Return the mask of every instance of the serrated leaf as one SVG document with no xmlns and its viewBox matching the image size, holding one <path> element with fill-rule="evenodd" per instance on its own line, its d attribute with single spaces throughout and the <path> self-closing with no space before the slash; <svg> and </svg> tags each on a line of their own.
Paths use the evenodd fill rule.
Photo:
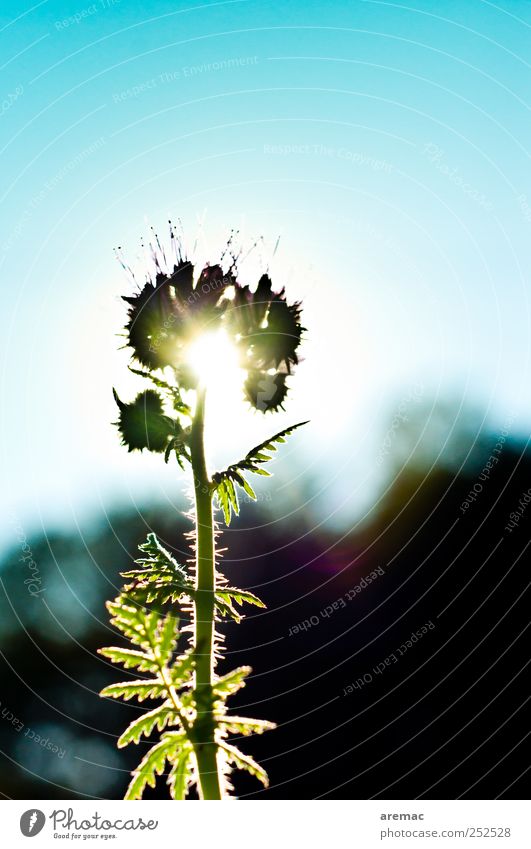
<svg viewBox="0 0 531 849">
<path fill-rule="evenodd" d="M 163 576 L 159 578 L 153 577 L 148 580 L 138 579 L 138 583 L 128 585 L 127 590 L 128 594 L 138 603 L 144 606 L 155 603 L 158 610 L 168 602 L 178 602 L 183 603 L 194 598 L 195 592 L 188 587 L 184 587 L 168 578 Z"/>
<path fill-rule="evenodd" d="M 142 557 L 134 561 L 140 564 L 146 564 L 150 567 L 156 565 L 170 570 L 172 574 L 180 574 L 185 582 L 188 578 L 185 569 L 180 566 L 168 550 L 159 541 L 155 533 L 152 532 L 147 535 L 146 543 L 139 545 L 139 550 L 148 557 Z"/>
<path fill-rule="evenodd" d="M 191 745 L 185 744 L 179 752 L 174 760 L 172 768 L 169 774 L 167 782 L 170 788 L 171 797 L 175 800 L 184 800 L 192 777 L 191 760 L 191 755 L 193 750 Z"/>
<path fill-rule="evenodd" d="M 159 621 L 157 612 L 144 609 L 131 603 L 134 600 L 128 592 L 120 596 L 113 602 L 108 602 L 107 606 L 112 615 L 111 622 L 136 645 L 150 653 L 156 640 L 156 631 Z"/>
<path fill-rule="evenodd" d="M 165 703 L 145 713 L 137 719 L 133 720 L 117 741 L 118 748 L 122 748 L 132 742 L 138 743 L 142 735 L 148 737 L 156 726 L 161 732 L 169 721 L 176 716 L 174 709 L 170 702 Z"/>
<path fill-rule="evenodd" d="M 159 378 L 150 372 L 139 369 L 129 366 L 129 370 L 134 374 L 150 380 L 159 388 L 162 388 L 172 393 L 177 390 L 162 379 Z"/>
<path fill-rule="evenodd" d="M 263 784 L 266 789 L 269 785 L 269 781 L 266 771 L 250 756 L 244 754 L 235 747 L 223 741 L 220 746 L 224 753 L 228 762 L 238 768 L 246 771 L 258 779 Z"/>
<path fill-rule="evenodd" d="M 216 591 L 216 596 L 220 596 L 222 598 L 226 596 L 233 600 L 239 604 L 248 603 L 261 608 L 265 608 L 266 606 L 259 598 L 250 591 L 242 590 L 232 587 L 222 587 Z"/>
<path fill-rule="evenodd" d="M 149 533 L 146 542 L 138 546 L 143 556 L 134 561 L 141 567 L 121 573 L 123 577 L 132 579 L 133 582 L 126 587 L 127 594 L 139 604 L 144 605 L 154 602 L 161 606 L 169 601 L 182 601 L 187 598 L 192 599 L 195 593 L 193 580 L 188 576 L 186 571 L 161 544 L 155 534 Z"/>
<path fill-rule="evenodd" d="M 261 734 L 266 731 L 276 729 L 275 723 L 270 722 L 263 720 L 253 719 L 245 717 L 231 716 L 224 715 L 220 721 L 220 726 L 229 733 L 235 734 L 239 734 L 243 736 L 248 736 L 252 734 Z"/>
<path fill-rule="evenodd" d="M 216 492 L 218 498 L 218 502 L 223 510 L 225 523 L 230 526 L 231 516 L 230 504 L 227 491 L 225 484 L 225 481 L 221 481 L 218 485 Z"/>
<path fill-rule="evenodd" d="M 122 595 L 112 602 L 107 602 L 107 607 L 111 615 L 111 623 L 115 625 L 120 631 L 134 643 L 138 645 L 140 640 L 145 637 L 145 624 L 143 620 L 142 612 L 136 607 L 128 603 L 128 599 Z"/>
<path fill-rule="evenodd" d="M 178 618 L 171 613 L 163 617 L 155 610 L 137 604 L 139 593 L 148 598 L 173 597 L 176 582 L 184 581 L 187 595 L 191 596 L 188 576 L 152 533 L 141 548 L 142 557 L 137 562 L 140 567 L 125 574 L 136 583 L 108 605 L 113 623 L 137 648 L 110 647 L 100 650 L 101 654 L 116 663 L 153 673 L 155 677 L 123 681 L 105 687 L 100 694 L 107 698 L 137 699 L 140 703 L 146 699 L 160 699 L 162 703 L 132 721 L 117 741 L 119 748 L 139 742 L 157 730 L 161 732 L 169 726 L 177 726 L 179 732 L 166 731 L 159 742 L 151 748 L 133 775 L 125 799 L 140 799 L 147 785 L 153 788 L 167 761 L 171 766 L 168 781 L 172 798 L 184 799 L 190 783 L 196 775 L 194 771 L 193 746 L 190 738 L 196 722 L 198 707 L 193 675 L 195 655 L 193 649 L 173 659 L 178 637 Z M 245 678 L 252 670 L 248 667 L 239 667 L 213 682 L 214 721 L 218 746 L 228 733 L 244 736 L 269 730 L 273 724 L 243 717 L 226 717 L 225 712 L 226 699 L 245 685 Z M 249 591 L 221 585 L 215 593 L 216 610 L 237 619 L 241 618 L 236 606 L 247 603 L 264 608 L 260 599 Z M 227 744 L 223 751 L 227 761 L 241 767 L 262 780 L 267 780 L 265 773 L 254 761 Z M 237 504 L 234 482 L 238 483 L 239 472 L 222 489 L 232 512 Z"/>
<path fill-rule="evenodd" d="M 139 671 L 147 671 L 156 672 L 158 669 L 158 665 L 155 659 L 140 651 L 115 647 L 99 648 L 98 653 L 108 658 L 114 663 L 120 663 L 124 665 L 124 668 L 138 668 Z"/>
<path fill-rule="evenodd" d="M 245 679 L 252 671 L 251 667 L 247 666 L 241 666 L 217 679 L 213 684 L 213 692 L 225 699 L 229 695 L 234 693 L 245 686 Z"/>
<path fill-rule="evenodd" d="M 266 607 L 264 603 L 255 595 L 249 591 L 245 591 L 230 587 L 223 587 L 216 590 L 215 596 L 216 607 L 221 616 L 227 616 L 238 622 L 242 620 L 242 614 L 233 606 L 233 602 L 240 605 L 247 603 L 262 608 Z"/>
<path fill-rule="evenodd" d="M 247 472 L 263 476 L 271 476 L 270 472 L 263 468 L 263 464 L 269 462 L 272 458 L 271 454 L 277 451 L 277 444 L 285 443 L 286 437 L 308 422 L 301 422 L 280 432 L 249 451 L 243 460 L 229 466 L 225 471 L 216 473 L 212 477 L 212 481 L 219 505 L 223 511 L 226 525 L 230 525 L 232 513 L 239 515 L 239 505 L 234 483 L 243 488 L 250 497 L 256 500 L 254 491 L 246 479 L 244 473 Z"/>
<path fill-rule="evenodd" d="M 178 636 L 178 629 L 179 619 L 171 614 L 168 614 L 164 619 L 160 619 L 158 625 L 156 633 L 156 644 L 155 655 L 162 665 L 166 665 L 171 658 L 176 645 L 176 641 Z"/>
<path fill-rule="evenodd" d="M 132 774 L 133 776 L 124 798 L 126 800 L 140 800 L 147 785 L 154 788 L 156 783 L 156 776 L 162 774 L 164 770 L 167 757 L 179 747 L 179 741 L 185 740 L 185 736 L 182 734 L 169 737 L 165 734 L 161 741 L 153 746 L 147 753 L 137 768 Z"/>
<path fill-rule="evenodd" d="M 191 463 L 191 455 L 182 435 L 180 435 L 170 440 L 165 450 L 164 455 L 165 463 L 168 463 L 172 452 L 174 452 L 178 463 L 182 470 L 186 469 L 183 462 L 184 459 Z"/>
<path fill-rule="evenodd" d="M 225 600 L 216 593 L 215 600 L 215 605 L 216 613 L 223 618 L 230 618 L 239 623 L 243 617 L 232 605 L 229 600 Z"/>
<path fill-rule="evenodd" d="M 248 496 L 254 500 L 258 500 L 255 492 L 247 480 L 243 476 L 239 476 L 242 482 L 241 485 L 244 490 L 248 495 Z"/>
<path fill-rule="evenodd" d="M 176 659 L 170 670 L 171 681 L 173 685 L 178 685 L 182 686 L 190 682 L 194 668 L 194 657 L 193 652 L 190 652 Z"/>
<path fill-rule="evenodd" d="M 100 696 L 111 698 L 122 698 L 126 701 L 135 697 L 141 702 L 148 698 L 157 698 L 166 695 L 166 685 L 162 682 L 155 679 L 149 680 L 137 680 L 121 682 L 109 685 L 100 692 Z"/>
<path fill-rule="evenodd" d="M 238 499 L 234 485 L 233 481 L 229 477 L 225 481 L 225 487 L 226 487 L 231 507 L 234 513 L 237 515 L 239 514 L 239 504 Z"/>
<path fill-rule="evenodd" d="M 178 412 L 190 417 L 191 413 L 190 407 L 182 401 L 180 391 L 178 387 L 172 386 L 162 379 L 157 377 L 153 373 L 138 369 L 129 366 L 129 370 L 134 374 L 150 380 L 157 387 L 170 393 L 174 409 Z"/>
<path fill-rule="evenodd" d="M 308 421 L 304 421 L 289 427 L 279 432 L 259 445 L 249 451 L 242 463 L 249 462 L 267 462 L 272 459 L 265 451 L 276 452 L 277 449 L 275 443 L 282 444 L 286 443 L 286 437 L 290 435 L 297 429 L 308 423 Z"/>
</svg>

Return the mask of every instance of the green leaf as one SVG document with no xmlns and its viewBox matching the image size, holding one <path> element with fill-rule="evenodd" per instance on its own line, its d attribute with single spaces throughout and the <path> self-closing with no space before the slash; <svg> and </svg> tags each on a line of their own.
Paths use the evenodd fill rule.
<svg viewBox="0 0 531 849">
<path fill-rule="evenodd" d="M 139 558 L 135 562 L 152 567 L 156 566 L 168 568 L 173 574 L 178 573 L 182 576 L 183 580 L 187 580 L 188 576 L 184 568 L 178 564 L 171 554 L 159 541 L 155 533 L 152 532 L 147 535 L 146 543 L 139 545 L 139 550 L 147 556 Z"/>
<path fill-rule="evenodd" d="M 176 645 L 178 634 L 179 619 L 171 614 L 169 614 L 163 619 L 159 620 L 155 637 L 156 643 L 155 655 L 161 665 L 166 665 L 171 658 Z"/>
<path fill-rule="evenodd" d="M 152 602 L 162 605 L 169 601 L 180 601 L 194 596 L 194 583 L 185 570 L 162 545 L 154 533 L 149 533 L 146 542 L 139 546 L 140 551 L 144 555 L 135 561 L 141 568 L 126 571 L 122 573 L 123 577 L 132 579 L 133 583 L 126 586 L 126 591 L 131 598 L 139 604 L 148 604 Z"/>
<path fill-rule="evenodd" d="M 262 467 L 264 463 L 269 462 L 272 458 L 271 454 L 277 451 L 277 444 L 285 443 L 286 437 L 308 422 L 301 422 L 280 432 L 254 448 L 239 462 L 231 465 L 224 471 L 216 473 L 212 476 L 213 487 L 220 507 L 223 511 L 226 525 L 230 525 L 232 514 L 239 515 L 239 504 L 234 483 L 243 488 L 252 499 L 256 500 L 256 494 L 246 479 L 244 472 L 265 476 L 271 476 L 270 472 Z"/>
<path fill-rule="evenodd" d="M 162 774 L 164 770 L 166 759 L 179 748 L 180 744 L 186 739 L 184 734 L 169 735 L 165 734 L 160 742 L 154 745 L 147 753 L 140 763 L 138 768 L 132 773 L 133 776 L 124 798 L 126 800 L 140 800 L 147 785 L 154 788 L 156 783 L 156 776 Z"/>
<path fill-rule="evenodd" d="M 215 605 L 216 613 L 222 618 L 228 617 L 239 623 L 243 617 L 232 605 L 230 601 L 226 601 L 216 594 Z"/>
<path fill-rule="evenodd" d="M 235 716 L 230 716 L 224 715 L 220 721 L 220 727 L 229 733 L 242 735 L 243 736 L 248 736 L 252 734 L 261 734 L 269 730 L 276 728 L 276 724 L 268 721 Z"/>
<path fill-rule="evenodd" d="M 183 462 L 184 459 L 191 463 L 191 456 L 182 436 L 178 436 L 171 439 L 165 449 L 164 456 L 165 463 L 168 463 L 172 452 L 174 452 L 178 463 L 182 470 L 186 469 Z"/>
<path fill-rule="evenodd" d="M 223 741 L 220 746 L 224 753 L 228 763 L 233 765 L 238 768 L 246 771 L 255 777 L 267 788 L 269 784 L 267 773 L 251 756 L 245 755 L 235 747 Z"/>
<path fill-rule="evenodd" d="M 223 599 L 227 598 L 234 601 L 238 604 L 248 603 L 261 608 L 265 608 L 266 606 L 258 597 L 251 592 L 231 587 L 223 587 L 220 589 L 216 590 L 216 597 L 219 597 Z"/>
<path fill-rule="evenodd" d="M 235 479 L 239 483 L 241 479 L 241 485 L 250 498 L 256 501 L 257 497 L 255 492 L 247 480 L 242 476 L 238 475 Z"/>
<path fill-rule="evenodd" d="M 115 647 L 99 648 L 98 653 L 108 658 L 114 663 L 122 663 L 126 669 L 136 667 L 140 671 L 149 671 L 154 672 L 158 671 L 158 665 L 154 658 L 149 656 L 145 653 L 140 651 Z"/>
<path fill-rule="evenodd" d="M 146 580 L 139 578 L 137 583 L 127 585 L 127 592 L 137 603 L 145 606 L 154 602 L 158 610 L 167 602 L 178 602 L 183 603 L 194 597 L 195 592 L 188 587 L 183 587 L 182 584 L 172 581 L 171 578 L 153 576 Z"/>
<path fill-rule="evenodd" d="M 154 643 L 156 630 L 158 623 L 158 616 L 156 611 L 147 611 L 140 607 L 134 605 L 134 600 L 127 594 L 122 594 L 112 602 L 107 602 L 107 607 L 111 614 L 111 622 L 132 642 L 149 652 Z"/>
<path fill-rule="evenodd" d="M 134 374 L 150 380 L 157 387 L 166 391 L 171 394 L 174 410 L 190 417 L 191 413 L 190 407 L 182 401 L 181 394 L 179 388 L 171 385 L 162 379 L 157 377 L 153 373 L 138 369 L 129 366 L 129 370 Z"/>
<path fill-rule="evenodd" d="M 156 726 L 161 732 L 169 721 L 176 718 L 175 710 L 169 701 L 145 713 L 137 719 L 133 720 L 117 741 L 118 748 L 122 748 L 132 742 L 138 743 L 142 735 L 148 737 Z"/>
<path fill-rule="evenodd" d="M 230 587 L 223 587 L 215 591 L 215 596 L 217 611 L 223 616 L 227 616 L 238 622 L 242 620 L 242 615 L 234 608 L 233 603 L 239 604 L 248 603 L 258 607 L 265 608 L 265 605 L 259 598 L 249 591 L 245 591 Z"/>
<path fill-rule="evenodd" d="M 167 782 L 170 788 L 171 797 L 175 800 L 184 800 L 187 793 L 188 787 L 192 780 L 191 755 L 193 750 L 191 745 L 186 742 L 176 756 L 171 770 L 169 774 Z"/>
<path fill-rule="evenodd" d="M 213 684 L 213 690 L 216 695 L 221 696 L 224 700 L 227 696 L 236 692 L 240 689 L 245 686 L 245 679 L 252 671 L 251 667 L 247 666 L 243 666 L 237 668 L 231 672 L 217 679 Z"/>
<path fill-rule="evenodd" d="M 231 507 L 236 516 L 239 514 L 239 504 L 238 499 L 234 485 L 233 481 L 229 477 L 225 482 L 225 487 L 226 487 Z"/>
<path fill-rule="evenodd" d="M 140 702 L 148 698 L 158 698 L 166 695 L 166 686 L 162 681 L 155 679 L 149 680 L 136 680 L 121 682 L 109 685 L 100 692 L 100 696 L 111 698 L 122 698 L 126 701 L 134 697 Z"/>
<path fill-rule="evenodd" d="M 193 680 L 195 652 L 191 649 L 174 658 L 177 647 L 179 619 L 171 612 L 162 616 L 154 610 L 138 605 L 138 593 L 157 597 L 170 596 L 177 591 L 188 598 L 192 597 L 191 580 L 186 572 L 160 543 L 153 533 L 140 548 L 142 556 L 137 562 L 140 568 L 127 572 L 126 577 L 133 578 L 135 583 L 108 605 L 113 623 L 136 648 L 109 647 L 99 650 L 103 656 L 126 667 L 153 673 L 153 677 L 123 681 L 106 686 L 101 693 L 103 697 L 128 700 L 160 699 L 161 703 L 137 717 L 125 730 L 117 741 L 119 749 L 148 737 L 156 731 L 164 732 L 160 741 L 152 747 L 134 772 L 125 799 L 140 799 L 146 787 L 155 787 L 157 775 L 163 774 L 166 762 L 171 765 L 167 780 L 173 799 L 184 799 L 193 780 L 197 780 L 194 763 L 192 739 L 199 709 Z M 252 760 L 224 742 L 227 734 L 236 734 L 242 736 L 266 731 L 273 727 L 272 723 L 225 714 L 225 703 L 228 697 L 245 685 L 245 678 L 252 670 L 248 667 L 239 667 L 213 682 L 213 702 L 216 737 L 228 765 L 233 764 L 248 771 L 263 781 L 268 781 L 265 772 Z M 228 586 L 222 583 L 215 595 L 217 612 L 240 619 L 237 607 L 246 603 L 264 608 L 263 602 L 250 591 Z M 231 481 L 223 487 L 232 511 L 235 506 L 235 484 Z M 163 731 L 173 725 L 178 731 Z"/>
<path fill-rule="evenodd" d="M 236 464 L 237 468 L 239 465 L 269 462 L 272 458 L 266 452 L 276 452 L 277 448 L 275 443 L 283 445 L 286 441 L 286 437 L 290 435 L 297 429 L 308 423 L 308 421 L 304 421 L 289 427 L 279 432 L 269 439 L 249 451 L 244 459 L 240 464 Z"/>
<path fill-rule="evenodd" d="M 191 651 L 186 654 L 176 659 L 170 670 L 171 681 L 173 685 L 183 686 L 189 683 L 191 680 L 194 668 L 194 653 Z"/>
<path fill-rule="evenodd" d="M 225 523 L 230 526 L 231 516 L 231 512 L 227 489 L 225 484 L 225 480 L 221 480 L 217 486 L 216 493 L 218 500 L 218 505 L 222 508 L 224 515 Z"/>
</svg>

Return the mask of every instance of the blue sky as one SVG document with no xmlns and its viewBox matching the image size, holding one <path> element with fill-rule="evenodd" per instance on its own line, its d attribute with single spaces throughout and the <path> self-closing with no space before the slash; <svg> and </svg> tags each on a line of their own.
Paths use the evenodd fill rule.
<svg viewBox="0 0 531 849">
<path fill-rule="evenodd" d="M 110 388 L 114 384 L 125 397 L 138 387 L 126 372 L 127 354 L 117 350 L 124 311 L 118 296 L 131 290 L 112 254 L 118 244 L 134 265 L 149 221 L 164 235 L 167 218 L 180 219 L 199 257 L 215 258 L 231 228 L 239 228 L 244 247 L 264 238 L 240 271 L 251 282 L 270 261 L 275 282 L 305 302 L 306 352 L 286 414 L 264 421 L 238 405 L 222 414 L 237 424 L 238 439 L 211 446 L 213 463 L 236 457 L 270 432 L 302 418 L 313 421 L 293 447 L 278 486 L 294 504 L 316 483 L 320 494 L 304 507 L 309 514 L 348 523 L 369 505 L 382 480 L 377 454 L 396 409 L 419 386 L 424 400 L 465 404 L 495 427 L 514 414 L 514 432 L 527 436 L 531 422 L 529 265 L 531 237 L 530 133 L 531 11 L 527 2 L 457 2 L 398 4 L 383 2 L 231 2 L 142 4 L 121 0 L 7 3 L 0 8 L 2 160 L 0 261 L 4 324 L 2 339 L 2 460 L 6 482 L 1 499 L 27 525 L 80 522 L 119 503 L 139 504 L 152 496 L 174 503 L 180 489 L 175 469 L 161 468 L 157 458 L 126 456 L 110 423 L 115 415 Z"/>
</svg>

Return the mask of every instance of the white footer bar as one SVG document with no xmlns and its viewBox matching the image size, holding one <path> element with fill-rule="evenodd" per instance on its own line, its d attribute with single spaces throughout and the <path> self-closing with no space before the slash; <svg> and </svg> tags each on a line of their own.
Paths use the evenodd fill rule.
<svg viewBox="0 0 531 849">
<path fill-rule="evenodd" d="M 443 847 L 505 847 L 509 849 L 531 849 L 530 805 L 524 801 L 253 801 L 215 803 L 156 801 L 129 802 L 115 801 L 9 801 L 2 802 L 2 846 L 9 847 L 87 846 L 152 847 L 156 841 L 162 849 L 191 845 L 235 849 L 344 849 L 370 849 L 374 847 L 406 847 L 416 849 Z"/>
</svg>

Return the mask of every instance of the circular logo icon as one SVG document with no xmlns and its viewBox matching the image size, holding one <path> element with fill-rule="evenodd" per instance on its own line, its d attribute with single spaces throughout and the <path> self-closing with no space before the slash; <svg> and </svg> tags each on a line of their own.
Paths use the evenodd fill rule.
<svg viewBox="0 0 531 849">
<path fill-rule="evenodd" d="M 27 837 L 32 837 L 40 833 L 46 822 L 46 816 L 41 810 L 35 809 L 30 809 L 23 813 L 20 819 L 20 829 L 23 835 Z"/>
</svg>

